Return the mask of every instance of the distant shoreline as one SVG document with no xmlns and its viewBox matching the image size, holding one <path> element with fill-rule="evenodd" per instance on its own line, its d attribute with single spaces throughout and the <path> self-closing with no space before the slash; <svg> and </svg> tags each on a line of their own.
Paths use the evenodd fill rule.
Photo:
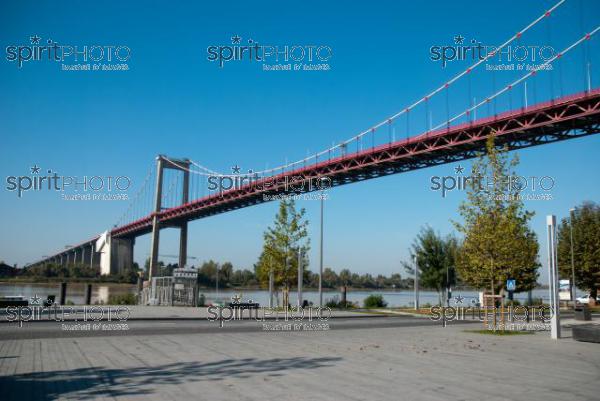
<svg viewBox="0 0 600 401">
<path fill-rule="evenodd" d="M 123 285 L 129 285 L 127 286 L 136 285 L 133 283 L 122 282 L 116 281 L 95 279 L 93 278 L 88 279 L 78 278 L 49 278 L 41 279 L 29 278 L 25 279 L 17 278 L 2 278 L 0 280 L 0 284 L 56 284 L 64 282 L 78 284 L 100 284 Z"/>
<path fill-rule="evenodd" d="M 1 278 L 0 284 L 57 284 L 63 282 L 78 284 L 104 284 L 128 286 L 134 286 L 137 284 L 115 281 L 105 280 L 94 278 L 89 279 L 77 278 L 45 278 L 41 279 L 33 278 Z M 413 288 L 399 288 L 387 287 L 379 288 L 357 287 L 347 287 L 347 291 L 379 291 L 400 292 L 413 291 Z M 220 291 L 257 291 L 268 290 L 268 288 L 263 288 L 259 286 L 253 286 L 251 287 L 227 287 L 219 288 Z M 479 291 L 481 290 L 468 287 L 452 288 L 452 292 L 463 291 Z M 340 288 L 323 288 L 323 292 L 340 292 Z M 318 287 L 312 287 L 304 286 L 304 291 L 318 291 Z M 215 287 L 197 287 L 200 291 L 204 290 L 215 291 Z M 543 290 L 548 289 L 547 284 L 533 288 L 536 290 Z M 435 289 L 425 288 L 421 288 L 420 291 L 428 291 L 435 292 Z M 295 288 L 291 288 L 289 292 L 295 292 Z"/>
</svg>

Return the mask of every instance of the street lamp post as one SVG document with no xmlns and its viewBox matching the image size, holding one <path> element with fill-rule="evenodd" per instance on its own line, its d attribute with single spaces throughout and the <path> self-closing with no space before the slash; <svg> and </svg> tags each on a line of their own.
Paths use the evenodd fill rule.
<svg viewBox="0 0 600 401">
<path fill-rule="evenodd" d="M 319 280 L 318 286 L 319 296 L 319 307 L 323 307 L 322 279 L 323 273 L 323 226 L 324 204 L 324 193 L 325 192 L 321 191 L 320 208 L 320 257 Z"/>
<path fill-rule="evenodd" d="M 414 295 L 415 301 L 414 299 L 415 306 L 415 310 L 419 310 L 419 269 L 418 265 L 416 261 L 416 255 L 413 255 L 413 263 L 415 271 L 414 286 Z"/>
<path fill-rule="evenodd" d="M 273 294 L 274 280 L 274 276 L 271 257 L 269 255 L 269 307 L 273 309 Z"/>
<path fill-rule="evenodd" d="M 217 264 L 216 269 L 216 296 L 218 302 L 219 294 L 219 267 Z"/>
<path fill-rule="evenodd" d="M 548 215 L 547 218 L 548 254 L 549 284 L 550 298 L 550 310 L 552 314 L 550 324 L 551 322 L 551 339 L 559 339 L 561 335 L 560 324 L 560 313 L 558 295 L 558 275 L 557 264 L 556 241 L 556 217 L 553 215 Z"/>
<path fill-rule="evenodd" d="M 572 273 L 571 290 L 573 303 L 573 307 L 575 308 L 576 300 L 576 293 L 575 278 L 574 255 L 573 231 L 573 212 L 576 210 L 572 207 L 569 212 L 570 212 L 570 241 L 571 263 Z"/>
<path fill-rule="evenodd" d="M 303 271 L 302 258 L 303 254 L 301 248 L 298 252 L 298 274 L 297 293 L 298 291 L 297 298 L 298 308 L 302 307 L 303 301 Z"/>
<path fill-rule="evenodd" d="M 447 307 L 449 307 L 450 299 L 450 294 L 449 271 L 449 267 L 447 264 L 446 269 L 446 295 L 445 293 L 446 299 L 446 303 Z"/>
<path fill-rule="evenodd" d="M 286 283 L 284 290 L 283 301 L 283 306 L 287 311 L 287 309 L 289 305 L 289 285 Z M 288 271 L 288 265 L 289 267 L 288 260 L 288 249 L 286 245 L 285 252 L 285 269 L 286 275 L 287 277 Z"/>
</svg>

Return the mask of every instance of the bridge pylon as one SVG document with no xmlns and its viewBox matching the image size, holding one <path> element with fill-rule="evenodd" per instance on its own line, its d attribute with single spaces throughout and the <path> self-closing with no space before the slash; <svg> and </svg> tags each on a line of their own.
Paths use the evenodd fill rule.
<svg viewBox="0 0 600 401">
<path fill-rule="evenodd" d="M 181 199 L 183 205 L 189 201 L 189 171 L 190 163 L 189 159 L 179 159 L 169 158 L 163 155 L 158 155 L 156 159 L 157 160 L 156 167 L 156 184 L 154 206 L 154 210 L 152 215 L 151 248 L 148 276 L 149 282 L 157 273 L 161 222 L 159 216 L 162 209 L 162 199 L 163 173 L 165 169 L 169 169 L 178 170 L 183 172 L 183 177 L 182 194 Z M 187 221 L 183 221 L 177 224 L 180 229 L 179 267 L 185 267 L 187 260 L 187 248 L 188 226 Z"/>
</svg>

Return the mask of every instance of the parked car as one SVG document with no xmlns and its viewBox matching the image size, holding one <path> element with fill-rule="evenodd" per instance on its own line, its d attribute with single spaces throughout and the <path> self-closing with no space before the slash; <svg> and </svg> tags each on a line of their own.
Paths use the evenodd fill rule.
<svg viewBox="0 0 600 401">
<path fill-rule="evenodd" d="M 589 304 L 590 300 L 593 298 L 589 295 L 584 295 L 584 296 L 576 298 L 576 300 L 578 303 L 585 304 Z M 600 297 L 597 297 L 596 300 L 597 303 L 600 302 Z"/>
</svg>

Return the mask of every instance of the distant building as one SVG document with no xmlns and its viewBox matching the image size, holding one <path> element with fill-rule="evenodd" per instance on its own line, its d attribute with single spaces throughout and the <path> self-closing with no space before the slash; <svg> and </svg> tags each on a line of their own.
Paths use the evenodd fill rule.
<svg viewBox="0 0 600 401">
<path fill-rule="evenodd" d="M 18 269 L 4 263 L 0 263 L 0 277 L 13 277 L 17 275 L 18 271 Z"/>
</svg>

